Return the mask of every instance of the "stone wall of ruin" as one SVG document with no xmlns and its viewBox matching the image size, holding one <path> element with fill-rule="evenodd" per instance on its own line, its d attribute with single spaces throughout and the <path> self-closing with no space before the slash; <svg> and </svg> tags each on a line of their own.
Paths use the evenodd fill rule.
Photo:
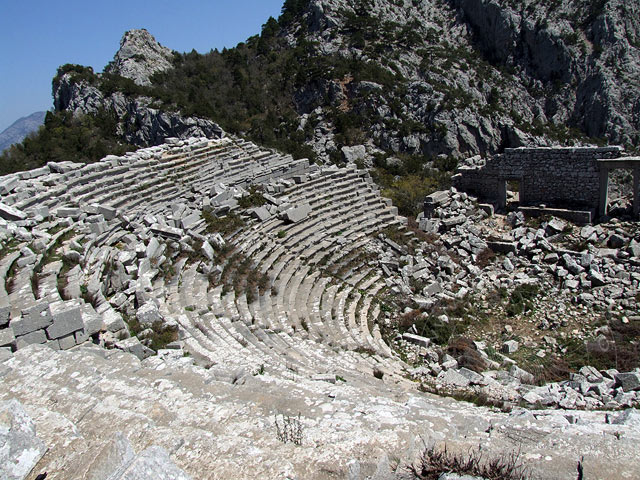
<svg viewBox="0 0 640 480">
<path fill-rule="evenodd" d="M 545 204 L 551 206 L 561 206 L 597 208 L 599 196 L 599 167 L 596 159 L 617 158 L 621 152 L 621 147 L 601 147 L 555 148 L 540 147 L 538 148 L 527 148 L 505 149 L 504 153 L 489 158 L 483 166 L 461 166 L 453 180 L 456 188 L 473 193 L 481 198 L 489 200 L 499 200 L 501 183 L 507 180 L 520 180 L 520 204 L 525 205 Z"/>
</svg>

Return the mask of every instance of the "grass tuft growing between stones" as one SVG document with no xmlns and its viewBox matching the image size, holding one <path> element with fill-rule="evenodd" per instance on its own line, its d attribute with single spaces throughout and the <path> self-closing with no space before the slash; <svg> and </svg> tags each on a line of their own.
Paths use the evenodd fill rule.
<svg viewBox="0 0 640 480">
<path fill-rule="evenodd" d="M 408 466 L 407 469 L 414 479 L 425 480 L 438 480 L 443 473 L 452 473 L 460 475 L 467 475 L 494 480 L 525 480 L 529 478 L 525 468 L 521 465 L 519 452 L 513 452 L 502 457 L 490 459 L 485 459 L 479 448 L 466 454 L 461 453 L 457 454 L 450 452 L 445 445 L 441 448 L 431 447 L 425 450 L 420 460 L 415 464 Z"/>
</svg>

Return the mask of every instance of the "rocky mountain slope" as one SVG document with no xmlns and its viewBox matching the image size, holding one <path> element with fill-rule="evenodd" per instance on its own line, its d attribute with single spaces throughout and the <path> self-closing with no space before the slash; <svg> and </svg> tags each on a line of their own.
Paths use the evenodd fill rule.
<svg viewBox="0 0 640 480">
<path fill-rule="evenodd" d="M 0 133 L 0 153 L 15 143 L 20 143 L 29 134 L 35 131 L 43 124 L 46 112 L 42 111 L 39 112 L 35 112 L 30 115 L 21 118 L 17 120 L 11 125 Z"/>
<path fill-rule="evenodd" d="M 577 0 L 551 3 L 444 0 L 415 1 L 287 0 L 280 19 L 266 22 L 262 34 L 231 50 L 201 55 L 193 53 L 177 57 L 169 70 L 167 50 L 159 46 L 146 31 L 129 32 L 107 73 L 123 75 L 148 88 L 142 91 L 122 90 L 131 105 L 142 94 L 155 98 L 162 110 L 191 111 L 220 122 L 224 128 L 249 134 L 252 138 L 270 143 L 283 138 L 304 142 L 321 158 L 340 159 L 341 147 L 368 143 L 367 152 L 404 152 L 429 157 L 494 152 L 512 146 L 587 141 L 587 136 L 636 148 L 640 139 L 639 54 L 639 2 Z M 61 81 L 54 90 L 57 108 L 74 110 L 94 98 L 85 86 L 72 87 Z M 108 99 L 100 104 L 114 109 L 120 118 L 132 110 L 118 108 Z M 145 141 L 155 141 L 155 135 L 138 134 Z M 237 99 L 227 88 L 241 92 Z"/>
</svg>

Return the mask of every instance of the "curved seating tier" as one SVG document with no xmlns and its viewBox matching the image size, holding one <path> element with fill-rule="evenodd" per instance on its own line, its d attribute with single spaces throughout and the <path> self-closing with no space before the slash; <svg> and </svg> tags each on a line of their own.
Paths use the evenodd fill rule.
<svg viewBox="0 0 640 480">
<path fill-rule="evenodd" d="M 181 344 L 197 360 L 233 377 L 237 370 L 252 371 L 263 369 L 283 375 L 311 375 L 334 372 L 343 376 L 356 371 L 370 373 L 375 369 L 401 374 L 403 366 L 381 338 L 376 324 L 379 311 L 377 296 L 386 286 L 375 263 L 375 234 L 386 227 L 402 223 L 395 208 L 382 197 L 366 172 L 352 168 L 346 169 L 309 167 L 308 161 L 268 152 L 238 138 L 199 140 L 146 149 L 121 157 L 108 157 L 97 164 L 51 166 L 51 174 L 23 180 L 22 188 L 6 197 L 7 203 L 34 216 L 45 215 L 48 208 L 60 224 L 36 263 L 14 268 L 21 254 L 5 256 L 0 263 L 0 273 L 11 271 L 13 292 L 6 293 L 16 314 L 39 300 L 56 301 L 72 298 L 82 301 L 88 289 L 95 308 L 102 312 L 119 309 L 131 316 L 142 301 L 139 295 L 158 303 L 160 315 L 177 321 Z M 271 182 L 276 179 L 281 187 L 272 193 L 280 205 L 309 205 L 310 213 L 298 223 L 287 223 L 274 213 L 277 205 L 269 206 L 272 216 L 263 222 L 246 217 L 246 226 L 224 238 L 234 252 L 251 263 L 253 275 L 267 275 L 269 286 L 243 288 L 246 278 L 231 289 L 203 271 L 206 258 L 172 258 L 174 274 L 171 278 L 158 274 L 158 267 L 140 258 L 154 233 L 150 223 L 167 221 L 166 228 L 182 227 L 171 215 L 174 204 L 203 205 L 196 200 L 221 183 L 229 187 Z M 81 267 L 71 270 L 58 255 L 72 242 L 79 246 L 82 238 Z M 122 278 L 113 278 L 112 266 L 125 251 L 135 251 L 133 265 L 130 258 Z M 180 231 L 198 241 L 207 237 L 205 221 L 199 219 Z M 179 238 L 158 239 L 167 246 Z"/>
</svg>

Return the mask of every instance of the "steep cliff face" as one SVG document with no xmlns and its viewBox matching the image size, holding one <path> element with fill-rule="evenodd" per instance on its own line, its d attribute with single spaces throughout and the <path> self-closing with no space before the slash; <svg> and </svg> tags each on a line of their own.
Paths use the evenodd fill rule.
<svg viewBox="0 0 640 480">
<path fill-rule="evenodd" d="M 151 78 L 154 74 L 165 71 L 171 68 L 173 55 L 171 50 L 159 44 L 151 34 L 145 29 L 134 29 L 126 32 L 120 41 L 120 47 L 113 60 L 105 69 L 105 73 L 116 74 L 132 80 L 138 85 L 151 85 Z"/>
<path fill-rule="evenodd" d="M 206 137 L 213 138 L 223 136 L 223 130 L 211 120 L 193 117 L 182 116 L 179 112 L 162 111 L 152 107 L 152 99 L 148 97 L 127 95 L 119 91 L 106 95 L 96 86 L 85 80 L 75 80 L 73 73 L 65 73 L 54 84 L 54 102 L 56 110 L 73 112 L 74 115 L 91 115 L 103 110 L 112 114 L 117 120 L 117 134 L 123 138 L 127 143 L 140 146 L 156 145 L 162 143 L 169 137 L 185 138 L 192 137 Z"/>
<path fill-rule="evenodd" d="M 588 137 L 605 137 L 607 141 L 636 147 L 640 141 L 639 101 L 640 83 L 640 60 L 639 43 L 640 2 L 615 0 L 590 1 L 580 0 L 551 2 L 478 0 L 457 0 L 387 1 L 311 0 L 304 14 L 303 28 L 289 27 L 290 38 L 297 39 L 304 35 L 316 43 L 319 54 L 335 54 L 372 61 L 400 74 L 406 82 L 406 91 L 381 91 L 368 100 L 383 118 L 422 125 L 429 132 L 422 132 L 417 128 L 407 136 L 380 123 L 371 130 L 384 148 L 425 153 L 480 153 L 523 144 L 559 142 L 579 134 L 566 128 L 578 129 Z M 305 91 L 301 98 L 326 97 L 331 89 L 324 85 L 320 92 Z M 398 99 L 402 104 L 401 113 L 383 111 Z M 394 29 L 399 34 L 392 38 L 384 34 Z"/>
<path fill-rule="evenodd" d="M 638 145 L 640 125 L 638 115 L 640 82 L 640 3 L 636 1 L 609 0 L 605 1 L 537 2 L 528 1 L 500 4 L 494 0 L 455 0 L 454 4 L 461 10 L 463 20 L 471 26 L 475 34 L 476 43 L 485 55 L 499 62 L 521 69 L 523 81 L 529 78 L 546 84 L 553 83 L 560 87 L 546 107 L 553 122 L 566 121 L 582 129 L 590 136 L 608 138 L 616 142 Z"/>
</svg>

